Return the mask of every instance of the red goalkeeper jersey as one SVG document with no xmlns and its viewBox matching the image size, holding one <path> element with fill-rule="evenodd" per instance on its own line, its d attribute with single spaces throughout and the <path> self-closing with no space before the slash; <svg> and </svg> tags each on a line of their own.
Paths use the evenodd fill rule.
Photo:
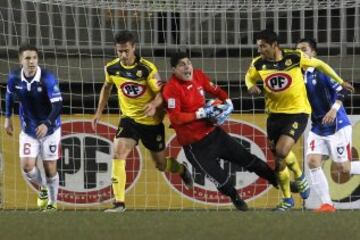
<svg viewBox="0 0 360 240">
<path fill-rule="evenodd" d="M 204 107 L 206 101 L 205 97 L 205 93 L 208 93 L 217 98 L 224 101 L 228 98 L 227 93 L 218 86 L 210 82 L 209 78 L 200 70 L 194 69 L 192 81 L 185 81 L 178 79 L 174 74 L 165 85 L 163 92 L 163 97 L 166 103 L 166 107 L 169 119 L 170 119 L 171 125 L 175 130 L 179 144 L 186 145 L 193 143 L 202 139 L 214 129 L 214 125 L 205 119 L 196 119 L 196 115 L 195 113 L 199 108 Z"/>
</svg>

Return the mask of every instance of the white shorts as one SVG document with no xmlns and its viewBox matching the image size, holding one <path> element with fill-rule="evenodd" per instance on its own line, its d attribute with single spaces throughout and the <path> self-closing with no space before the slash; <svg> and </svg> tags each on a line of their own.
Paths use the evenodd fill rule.
<svg viewBox="0 0 360 240">
<path fill-rule="evenodd" d="M 351 157 L 352 139 L 352 126 L 347 126 L 334 133 L 336 134 L 325 136 L 320 136 L 310 131 L 309 135 L 307 139 L 306 149 L 306 155 L 313 154 L 318 154 L 328 156 L 335 162 L 342 163 L 351 160 L 352 156 Z"/>
<path fill-rule="evenodd" d="M 59 160 L 59 150 L 61 138 L 61 128 L 58 128 L 54 133 L 45 137 L 41 139 L 36 139 L 30 136 L 22 131 L 19 136 L 19 154 L 20 158 L 28 157 L 33 158 L 41 157 L 42 160 Z"/>
</svg>

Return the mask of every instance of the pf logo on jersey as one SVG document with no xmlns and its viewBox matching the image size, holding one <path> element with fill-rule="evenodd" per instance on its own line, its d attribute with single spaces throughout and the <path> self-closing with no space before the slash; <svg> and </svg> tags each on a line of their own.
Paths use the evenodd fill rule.
<svg viewBox="0 0 360 240">
<path fill-rule="evenodd" d="M 287 74 L 283 73 L 274 73 L 276 74 L 272 74 L 265 79 L 265 83 L 267 88 L 274 92 L 278 92 L 283 91 L 288 88 L 289 88 L 292 82 L 292 78 Z"/>
<path fill-rule="evenodd" d="M 146 90 L 146 86 L 141 84 L 130 82 L 126 82 L 121 85 L 120 88 L 125 96 L 129 97 L 130 98 L 136 98 L 142 95 L 143 95 Z"/>
<path fill-rule="evenodd" d="M 164 173 L 165 179 L 172 188 L 184 196 L 196 202 L 218 205 L 226 205 L 231 203 L 231 200 L 226 196 L 220 193 L 216 188 L 210 177 L 203 172 L 196 171 L 187 160 L 183 151 L 176 139 L 175 135 L 173 135 L 168 144 L 167 154 L 175 158 L 180 162 L 186 165 L 188 169 L 192 174 L 194 181 L 194 185 L 192 189 L 189 189 L 185 187 L 179 175 Z M 255 126 L 245 122 L 231 120 L 223 125 L 224 130 L 230 134 L 236 141 L 240 141 L 251 153 L 257 155 L 266 162 L 271 165 L 275 164 L 273 156 L 267 143 L 267 138 L 265 133 L 260 129 Z M 221 167 L 229 176 L 229 181 L 233 182 L 236 189 L 243 199 L 254 199 L 260 196 L 271 188 L 271 186 L 267 184 L 267 181 L 257 176 L 256 174 L 248 172 L 241 167 L 231 163 L 223 159 L 219 159 L 219 163 Z"/>
</svg>

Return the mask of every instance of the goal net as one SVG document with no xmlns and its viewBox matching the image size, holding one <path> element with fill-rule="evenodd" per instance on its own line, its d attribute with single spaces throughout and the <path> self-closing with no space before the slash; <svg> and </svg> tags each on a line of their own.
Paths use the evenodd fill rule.
<svg viewBox="0 0 360 240">
<path fill-rule="evenodd" d="M 126 29 L 134 32 L 138 38 L 137 53 L 156 64 L 162 78 L 167 79 L 172 75 L 168 60 L 170 54 L 179 50 L 188 52 L 195 67 L 203 69 L 212 79 L 229 93 L 235 108 L 230 120 L 225 123 L 224 128 L 252 152 L 274 167 L 274 160 L 266 140 L 264 105 L 263 97 L 251 97 L 245 92 L 244 75 L 252 58 L 257 55 L 253 33 L 269 27 L 279 34 L 281 47 L 292 48 L 298 39 L 305 37 L 317 38 L 320 57 L 331 65 L 344 78 L 356 86 L 360 79 L 360 28 L 359 1 L 321 0 L 260 0 L 254 1 L 212 0 L 4 0 L 0 3 L 0 72 L 1 128 L 4 126 L 5 98 L 7 73 L 18 66 L 17 51 L 21 43 L 26 42 L 38 47 L 40 51 L 40 66 L 51 70 L 58 76 L 64 102 L 62 136 L 62 156 L 57 163 L 60 177 L 59 209 L 102 209 L 109 206 L 113 197 L 111 191 L 111 161 L 113 152 L 111 145 L 119 119 L 116 91 L 113 93 L 96 132 L 92 131 L 90 122 L 96 108 L 101 87 L 104 81 L 104 65 L 115 57 L 112 38 L 117 31 Z M 195 185 L 193 189 L 186 189 L 177 175 L 160 173 L 156 170 L 148 152 L 141 144 L 127 158 L 127 182 L 126 199 L 127 209 L 233 209 L 231 202 L 228 198 L 218 193 L 215 187 L 203 173 L 195 172 L 187 161 L 171 129 L 167 127 L 166 134 L 168 146 L 168 154 L 187 164 L 194 177 Z M 0 204 L 3 209 L 36 209 L 37 188 L 26 181 L 20 168 L 18 135 L 20 131 L 17 108 L 15 108 L 13 118 L 15 132 L 13 136 L 7 136 L 4 130 L 0 130 Z M 227 172 L 239 192 L 252 208 L 260 209 L 273 208 L 282 196 L 279 192 L 257 176 L 220 159 L 220 166 Z M 360 178 L 356 176 L 338 176 L 332 172 L 331 162 L 327 161 L 324 167 L 328 176 L 333 200 L 345 208 L 360 208 Z M 360 118 L 354 114 L 359 114 L 359 95 L 353 94 L 346 99 L 345 104 L 353 123 L 353 160 L 357 162 L 360 149 Z M 297 143 L 295 150 L 298 160 L 303 162 L 303 139 Z M 295 195 L 296 208 L 302 208 L 304 203 Z M 311 208 L 318 204 L 316 196 L 306 205 Z"/>
</svg>

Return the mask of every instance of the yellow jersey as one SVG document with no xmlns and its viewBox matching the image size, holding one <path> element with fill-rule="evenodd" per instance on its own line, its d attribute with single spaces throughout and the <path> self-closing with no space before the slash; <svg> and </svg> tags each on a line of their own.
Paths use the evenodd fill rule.
<svg viewBox="0 0 360 240">
<path fill-rule="evenodd" d="M 125 66 L 121 63 L 119 57 L 106 64 L 105 69 L 105 81 L 115 85 L 117 89 L 119 105 L 123 116 L 132 118 L 135 122 L 147 125 L 158 125 L 162 120 L 163 115 L 158 113 L 153 117 L 145 116 L 143 108 L 148 103 L 152 101 L 161 90 L 162 84 L 158 75 L 157 67 L 149 61 L 137 56 L 135 62 L 132 66 Z"/>
<path fill-rule="evenodd" d="M 315 58 L 309 58 L 300 51 L 296 50 L 282 49 L 282 59 L 279 61 L 271 61 L 265 60 L 260 57 L 254 58 L 245 77 L 245 82 L 248 89 L 255 85 L 258 80 L 262 80 L 265 94 L 265 110 L 269 113 L 280 113 L 293 114 L 304 113 L 311 114 L 311 107 L 309 103 L 303 77 L 302 68 L 312 67 L 316 68 L 340 83 L 344 82 L 327 64 L 320 60 Z"/>
</svg>

